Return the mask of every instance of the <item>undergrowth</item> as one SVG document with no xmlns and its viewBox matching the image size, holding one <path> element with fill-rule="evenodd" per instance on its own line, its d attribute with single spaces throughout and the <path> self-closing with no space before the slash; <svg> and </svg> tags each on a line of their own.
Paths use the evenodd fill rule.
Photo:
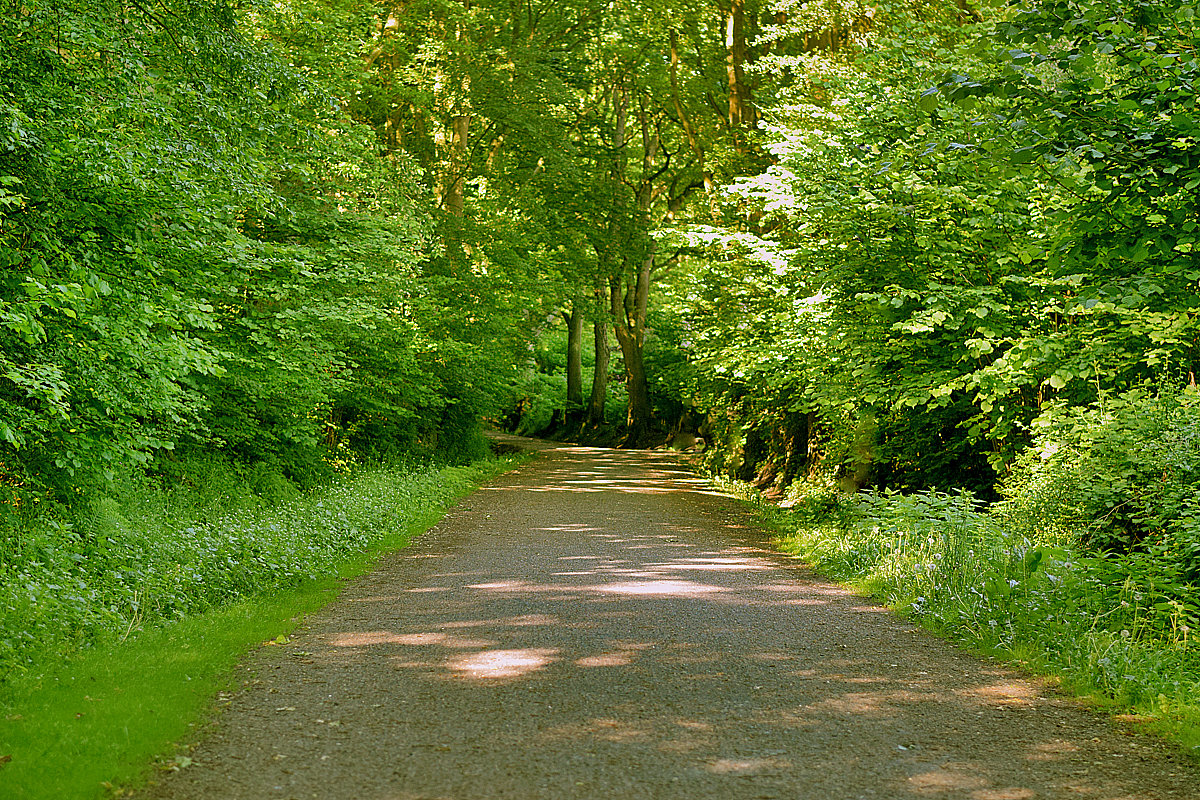
<svg viewBox="0 0 1200 800">
<path fill-rule="evenodd" d="M 230 601 L 336 574 L 339 563 L 399 529 L 403 530 L 418 516 L 465 491 L 481 473 L 479 467 L 373 469 L 305 494 L 281 489 L 265 496 L 260 492 L 231 501 L 228 494 L 214 496 L 202 505 L 188 505 L 173 491 L 143 491 L 123 501 L 107 499 L 94 503 L 90 511 L 71 524 L 44 519 L 11 537 L 0 562 L 0 683 L 100 638 L 125 636 L 146 626 L 183 618 Z"/>
<path fill-rule="evenodd" d="M 186 768 L 190 758 L 176 746 L 192 739 L 216 691 L 230 687 L 230 668 L 257 643 L 282 644 L 302 616 L 333 599 L 343 579 L 363 573 L 379 554 L 395 549 L 439 519 L 446 506 L 485 479 L 511 467 L 520 457 L 457 467 L 368 471 L 307 495 L 288 491 L 289 500 L 242 494 L 245 485 L 230 481 L 226 493 L 189 501 L 158 491 L 104 506 L 110 516 L 94 520 L 86 535 L 76 528 L 57 546 L 26 546 L 18 563 L 5 564 L 3 626 L 8 642 L 6 671 L 0 674 L 0 797 L 24 800 L 121 796 L 145 779 L 150 763 L 165 769 Z M 12 632 L 33 629 L 36 644 L 19 646 L 29 640 Z M 89 548 L 102 535 L 103 547 Z"/>
<path fill-rule="evenodd" d="M 1094 698 L 1111 709 L 1139 714 L 1194 754 L 1200 756 L 1200 651 L 1194 638 L 1200 611 L 1200 592 L 1169 563 L 1145 553 L 1091 555 L 1059 530 L 1036 538 L 1017 532 L 1003 514 L 983 509 L 970 495 L 935 492 L 842 495 L 832 483 L 811 482 L 792 487 L 788 509 L 771 506 L 745 485 L 726 484 L 727 490 L 756 502 L 762 517 L 780 533 L 779 548 L 804 560 L 822 573 L 869 594 L 945 636 L 980 651 L 1005 657 L 1033 671 L 1059 677 L 1066 689 Z"/>
</svg>

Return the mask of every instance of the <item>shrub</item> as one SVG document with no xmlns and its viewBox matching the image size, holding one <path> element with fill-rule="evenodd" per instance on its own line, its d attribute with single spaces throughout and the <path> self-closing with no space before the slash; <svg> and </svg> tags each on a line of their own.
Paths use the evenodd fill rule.
<svg viewBox="0 0 1200 800">
<path fill-rule="evenodd" d="M 1146 553 L 1171 564 L 1182 578 L 1193 583 L 1200 578 L 1200 394 L 1192 385 L 1180 391 L 1153 394 L 1144 390 L 1130 391 L 1089 407 L 1053 405 L 1036 421 L 1034 445 L 1022 456 L 1003 487 L 1006 500 L 1000 511 L 1013 528 L 1038 536 L 1062 536 L 1077 533 L 1083 546 L 1097 553 Z"/>
</svg>

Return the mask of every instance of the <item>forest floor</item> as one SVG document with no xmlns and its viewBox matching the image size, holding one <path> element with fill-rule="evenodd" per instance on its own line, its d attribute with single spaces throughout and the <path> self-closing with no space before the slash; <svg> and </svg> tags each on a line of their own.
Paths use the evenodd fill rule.
<svg viewBox="0 0 1200 800">
<path fill-rule="evenodd" d="M 411 546 L 385 559 L 281 645 L 257 648 L 239 669 L 241 689 L 219 699 L 221 713 L 178 771 L 160 774 L 139 796 L 146 800 L 223 799 L 473 800 L 484 798 L 802 798 L 1135 799 L 1200 798 L 1200 768 L 1181 754 L 985 660 L 966 654 L 775 553 L 743 505 L 713 492 L 670 454 L 541 444 L 538 458 L 484 486 Z"/>
</svg>

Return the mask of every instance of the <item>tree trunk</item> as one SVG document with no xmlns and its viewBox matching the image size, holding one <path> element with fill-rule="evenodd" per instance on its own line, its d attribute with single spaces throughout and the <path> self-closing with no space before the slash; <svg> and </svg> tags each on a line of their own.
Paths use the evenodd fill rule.
<svg viewBox="0 0 1200 800">
<path fill-rule="evenodd" d="M 678 31 L 674 27 L 669 31 L 670 51 L 670 67 L 669 74 L 673 103 L 679 122 L 685 133 L 691 148 L 700 166 L 705 192 L 709 201 L 710 215 L 716 223 L 720 221 L 720 212 L 716 202 L 714 177 L 706 162 L 706 155 L 697 133 L 684 106 L 679 86 L 678 72 L 680 59 L 678 45 Z M 669 212 L 668 218 L 672 218 L 673 214 Z"/>
<path fill-rule="evenodd" d="M 626 425 L 627 429 L 626 436 L 621 446 L 628 448 L 642 448 L 648 446 L 649 442 L 651 410 L 642 348 L 635 343 L 624 326 L 617 326 L 617 338 L 621 348 L 624 362 L 628 400 Z"/>
<path fill-rule="evenodd" d="M 568 429 L 576 429 L 582 420 L 584 410 L 582 384 L 582 346 L 584 319 L 583 300 L 577 297 L 572 303 L 571 310 L 566 319 L 568 329 L 567 352 L 567 376 L 565 422 Z"/>
<path fill-rule="evenodd" d="M 454 217 L 461 218 L 464 212 L 464 193 L 467 143 L 470 121 L 470 115 L 458 114 L 452 118 L 449 133 L 449 162 L 447 174 L 443 176 L 441 191 L 441 201 L 446 211 Z"/>
<path fill-rule="evenodd" d="M 603 296 L 598 289 L 597 298 L 600 312 L 594 322 L 594 351 L 595 355 L 592 388 L 587 410 L 587 424 L 592 427 L 603 425 L 605 421 L 605 410 L 610 359 L 610 350 L 608 332 L 608 315 L 603 305 Z"/>
<path fill-rule="evenodd" d="M 627 415 L 627 434 L 622 446 L 631 448 L 644 447 L 648 442 L 651 411 L 647 378 L 644 363 L 644 349 L 648 300 L 651 274 L 655 258 L 655 242 L 650 240 L 638 269 L 635 283 L 622 294 L 620 281 L 613 280 L 610 298 L 615 332 L 624 360 L 628 400 Z"/>
<path fill-rule="evenodd" d="M 727 75 L 728 91 L 728 121 L 735 148 L 741 153 L 745 147 L 745 138 L 742 130 L 748 120 L 748 86 L 745 81 L 744 66 L 746 55 L 746 41 L 744 27 L 745 9 L 743 0 L 731 0 L 731 6 L 726 22 Z"/>
<path fill-rule="evenodd" d="M 651 412 L 644 358 L 649 291 L 656 258 L 656 242 L 651 236 L 626 241 L 622 250 L 620 275 L 612 278 L 610 286 L 610 305 L 615 334 L 621 349 L 624 362 L 628 400 L 626 437 L 622 447 L 639 448 L 648 445 Z M 635 192 L 639 222 L 648 227 L 649 211 L 653 200 L 656 165 L 662 143 L 647 106 L 639 97 L 639 121 L 643 146 L 641 174 Z"/>
<path fill-rule="evenodd" d="M 446 214 L 444 240 L 447 256 L 451 262 L 458 263 L 465 261 L 461 227 L 465 209 L 465 179 L 468 135 L 471 117 L 465 113 L 453 116 L 446 132 L 447 157 L 438 183 L 437 192 L 439 202 Z"/>
<path fill-rule="evenodd" d="M 808 473 L 810 465 L 810 454 L 812 430 L 812 422 L 815 416 L 811 413 L 790 412 L 785 419 L 785 459 L 782 480 L 782 485 L 789 485 L 799 478 L 805 477 Z"/>
</svg>

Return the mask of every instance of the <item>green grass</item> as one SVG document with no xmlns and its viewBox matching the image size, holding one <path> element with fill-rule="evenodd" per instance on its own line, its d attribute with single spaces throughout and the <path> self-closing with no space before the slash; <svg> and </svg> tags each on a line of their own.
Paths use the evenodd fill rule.
<svg viewBox="0 0 1200 800">
<path fill-rule="evenodd" d="M 1135 722 L 1177 744 L 1194 758 L 1200 758 L 1200 648 L 1184 624 L 1195 622 L 1194 597 L 1147 557 L 1101 558 L 1086 556 L 1059 535 L 1052 541 L 1034 541 L 1010 531 L 1001 520 L 980 510 L 967 496 L 927 492 L 904 495 L 861 495 L 854 498 L 820 490 L 799 498 L 794 510 L 783 510 L 765 503 L 746 487 L 729 484 L 724 488 L 742 499 L 751 501 L 764 525 L 777 532 L 777 548 L 812 565 L 819 572 L 880 601 L 932 631 L 971 650 L 996 657 L 1040 675 L 1105 710 Z"/>
<path fill-rule="evenodd" d="M 284 637 L 308 614 L 335 598 L 344 579 L 364 573 L 384 553 L 395 550 L 436 522 L 450 503 L 473 490 L 478 483 L 515 465 L 512 459 L 442 470 L 444 494 L 426 498 L 424 509 L 402 516 L 403 524 L 378 534 L 368 546 L 342 557 L 334 567 L 335 574 L 233 602 L 125 637 L 113 633 L 62 661 L 51 661 L 45 653 L 25 674 L 0 685 L 0 796 L 8 800 L 66 800 L 111 797 L 145 780 L 157 768 L 169 768 L 186 757 L 177 747 L 190 741 L 212 711 L 214 694 L 230 687 L 230 671 L 245 653 L 262 643 Z"/>
<path fill-rule="evenodd" d="M 107 643 L 83 653 L 36 679 L 25 679 L 9 689 L 1 700 L 0 751 L 12 759 L 0 771 L 0 795 L 15 800 L 90 798 L 113 794 L 108 788 L 140 780 L 151 762 L 174 755 L 173 743 L 189 738 L 210 707 L 213 693 L 229 687 L 229 671 L 246 651 L 262 641 L 286 634 L 304 614 L 319 608 L 335 596 L 333 581 L 328 580 L 258 600 L 245 601 L 121 641 Z"/>
</svg>

